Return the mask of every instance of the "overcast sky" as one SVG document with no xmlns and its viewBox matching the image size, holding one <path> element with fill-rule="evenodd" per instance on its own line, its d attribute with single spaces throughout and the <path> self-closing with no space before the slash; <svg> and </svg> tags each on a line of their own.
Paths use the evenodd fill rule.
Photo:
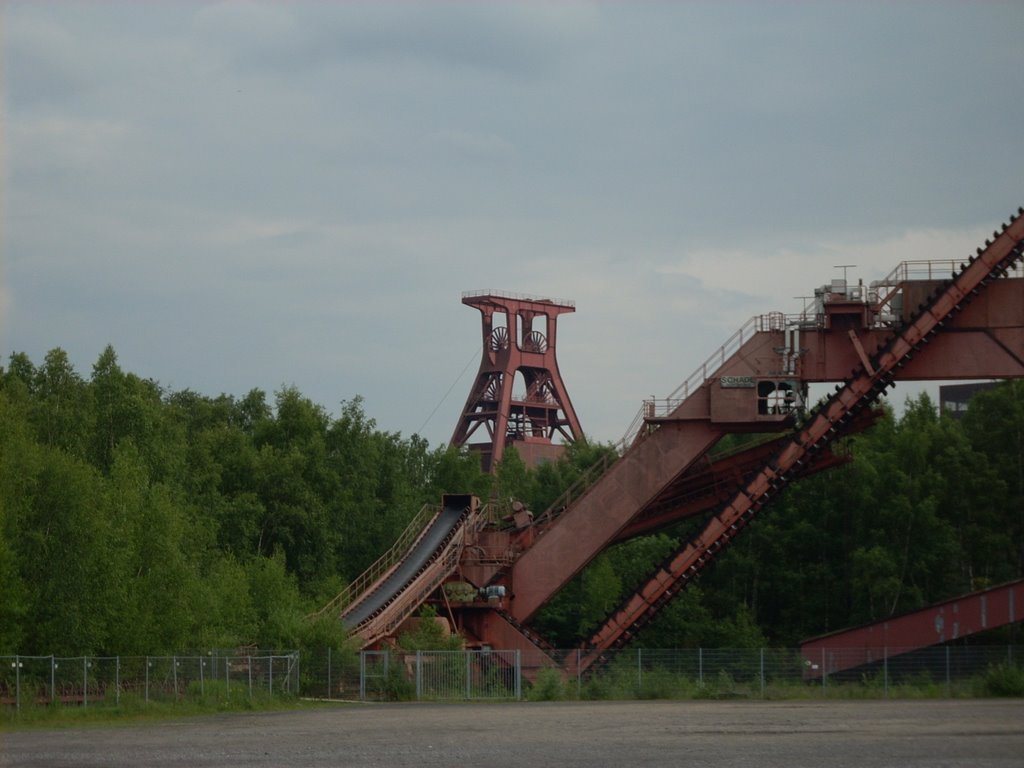
<svg viewBox="0 0 1024 768">
<path fill-rule="evenodd" d="M 360 395 L 380 428 L 444 444 L 455 426 L 480 358 L 479 313 L 460 302 L 462 292 L 486 288 L 576 300 L 577 312 L 559 319 L 558 356 L 564 380 L 586 433 L 599 440 L 619 439 L 645 396 L 668 394 L 754 313 L 799 310 L 800 299 L 853 263 L 850 279 L 876 280 L 904 259 L 962 258 L 1023 202 L 1024 3 L 937 2 L 361 3 L 125 2 L 5 2 L 2 7 L 4 196 L 0 259 L 0 354 L 23 351 L 39 364 L 48 349 L 62 347 L 84 377 L 109 342 L 124 368 L 168 387 L 213 395 L 293 385 L 335 415 L 340 402 Z M 890 397 L 902 400 L 911 389 L 900 385 Z"/>
</svg>

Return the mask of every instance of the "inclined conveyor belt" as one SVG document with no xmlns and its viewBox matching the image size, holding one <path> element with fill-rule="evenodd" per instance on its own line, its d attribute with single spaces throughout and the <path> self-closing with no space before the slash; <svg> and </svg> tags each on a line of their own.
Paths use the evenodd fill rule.
<svg viewBox="0 0 1024 768">
<path fill-rule="evenodd" d="M 444 507 L 405 556 L 384 579 L 379 582 L 341 616 L 346 629 L 352 630 L 383 609 L 412 582 L 419 573 L 424 570 L 455 532 L 468 513 L 467 507 L 462 504 Z"/>
</svg>

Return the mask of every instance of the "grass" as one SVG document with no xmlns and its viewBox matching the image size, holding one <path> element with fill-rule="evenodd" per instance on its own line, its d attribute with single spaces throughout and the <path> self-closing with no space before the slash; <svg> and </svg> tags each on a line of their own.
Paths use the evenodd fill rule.
<svg viewBox="0 0 1024 768">
<path fill-rule="evenodd" d="M 118 703 L 103 702 L 82 706 L 23 704 L 20 710 L 10 706 L 0 709 L 0 732 L 38 728 L 49 729 L 60 729 L 72 727 L 95 727 L 128 725 L 225 713 L 291 711 L 338 705 L 286 696 L 255 695 L 251 700 L 247 694 L 220 691 L 207 682 L 204 691 L 190 691 L 179 700 L 147 700 L 133 693 L 122 694 Z"/>
<path fill-rule="evenodd" d="M 795 680 L 791 678 L 766 678 L 763 687 L 759 676 L 738 679 L 725 669 L 699 678 L 663 669 L 644 670 L 640 676 L 635 669 L 613 668 L 586 678 L 579 684 L 574 680 L 564 680 L 555 670 L 542 670 L 533 684 L 526 689 L 528 701 L 579 700 L 762 700 L 916 699 L 994 697 L 999 696 L 1024 697 L 1024 667 L 1007 664 L 996 664 L 974 677 L 946 682 L 936 680 L 924 672 L 897 680 L 886 680 L 881 672 L 863 676 L 858 680 L 827 679 L 823 687 L 820 680 Z"/>
</svg>

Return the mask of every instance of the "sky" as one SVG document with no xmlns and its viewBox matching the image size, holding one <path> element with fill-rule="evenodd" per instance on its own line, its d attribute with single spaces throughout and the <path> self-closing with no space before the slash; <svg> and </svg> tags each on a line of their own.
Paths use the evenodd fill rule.
<svg viewBox="0 0 1024 768">
<path fill-rule="evenodd" d="M 23 351 L 39 364 L 50 349 L 63 348 L 84 378 L 109 343 L 123 368 L 166 387 L 214 396 L 294 386 L 332 415 L 356 396 L 380 429 L 447 443 L 467 397 L 481 354 L 479 312 L 460 303 L 463 292 L 488 289 L 575 300 L 576 312 L 558 319 L 558 366 L 584 430 L 592 440 L 618 441 L 646 396 L 665 397 L 754 314 L 799 311 L 806 297 L 851 264 L 849 279 L 878 280 L 904 259 L 962 259 L 1024 202 L 1021 128 L 1024 124 L 1024 3 L 1016 2 L 421 2 L 5 2 L 0 7 L 2 58 L 2 228 L 0 232 L 0 357 Z M 889 396 L 898 403 L 918 389 L 901 384 Z"/>
</svg>

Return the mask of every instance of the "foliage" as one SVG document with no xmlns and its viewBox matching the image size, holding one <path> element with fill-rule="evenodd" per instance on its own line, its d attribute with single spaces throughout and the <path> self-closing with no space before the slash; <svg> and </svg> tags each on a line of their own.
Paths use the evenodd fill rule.
<svg viewBox="0 0 1024 768">
<path fill-rule="evenodd" d="M 566 691 L 560 670 L 546 667 L 537 671 L 536 678 L 526 692 L 526 698 L 530 701 L 557 701 L 566 698 Z"/>
<path fill-rule="evenodd" d="M 978 688 L 979 695 L 1001 697 L 1024 697 L 1024 666 L 1007 663 L 1001 663 L 989 667 L 979 681 Z"/>
<path fill-rule="evenodd" d="M 77 374 L 60 348 L 49 352 L 39 367 L 19 352 L 0 373 L 0 583 L 0 653 L 112 654 L 172 652 L 191 647 L 297 647 L 307 642 L 351 653 L 338 622 L 310 622 L 304 618 L 327 602 L 387 548 L 424 503 L 437 503 L 444 491 L 485 494 L 491 482 L 469 452 L 429 447 L 424 439 L 379 431 L 358 397 L 343 403 L 335 417 L 291 387 L 281 388 L 270 401 L 260 389 L 244 395 L 208 397 L 187 390 L 173 392 L 121 369 L 114 349 L 105 348 L 86 379 Z"/>
<path fill-rule="evenodd" d="M 410 621 L 410 628 L 398 635 L 397 642 L 399 649 L 407 652 L 431 650 L 436 651 L 450 651 L 461 650 L 463 642 L 461 636 L 451 633 L 447 628 L 447 622 L 439 619 L 436 610 L 431 605 L 425 605 L 420 611 L 418 616 Z"/>
<path fill-rule="evenodd" d="M 39 365 L 17 352 L 0 372 L 0 624 L 0 653 L 113 654 L 172 652 L 186 647 L 299 646 L 308 643 L 351 654 L 338 622 L 306 620 L 388 548 L 421 506 L 451 492 L 519 499 L 539 514 L 584 475 L 616 458 L 613 447 L 582 441 L 569 446 L 564 458 L 529 470 L 510 449 L 492 477 L 480 472 L 477 458 L 466 450 L 431 448 L 423 438 L 380 431 L 357 396 L 331 414 L 289 386 L 269 396 L 256 388 L 241 397 L 173 391 L 121 369 L 114 349 L 107 347 L 85 378 L 74 370 L 63 350 L 53 349 Z M 899 419 L 889 412 L 870 430 L 844 442 L 855 461 L 796 483 L 772 503 L 700 579 L 674 600 L 636 640 L 646 648 L 791 646 L 809 636 L 882 618 L 1024 575 L 1024 382 L 1013 381 L 977 396 L 961 422 L 940 414 L 925 396 L 909 402 Z M 562 648 L 584 642 L 607 615 L 694 532 L 695 519 L 612 547 L 594 559 L 531 623 L 548 639 Z M 457 647 L 458 638 L 428 636 L 437 623 L 425 620 L 402 641 L 408 648 Z"/>
</svg>

